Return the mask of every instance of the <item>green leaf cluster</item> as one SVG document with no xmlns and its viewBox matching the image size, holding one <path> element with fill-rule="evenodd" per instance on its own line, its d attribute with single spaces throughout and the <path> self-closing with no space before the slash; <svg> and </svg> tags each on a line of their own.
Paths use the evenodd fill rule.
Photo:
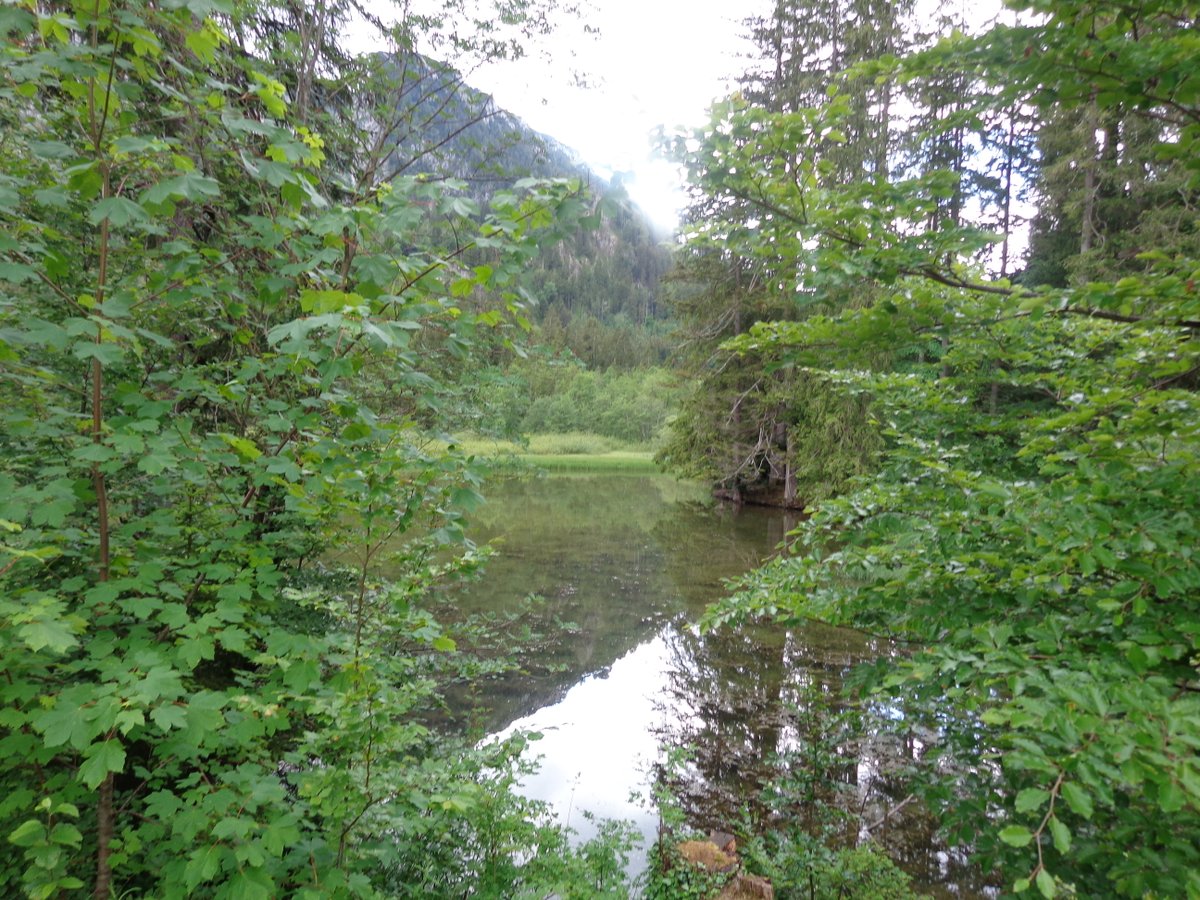
<svg viewBox="0 0 1200 900">
<path fill-rule="evenodd" d="M 724 245 L 740 258 L 790 265 L 779 290 L 819 303 L 867 277 L 872 289 L 816 315 L 784 316 L 747 330 L 726 347 L 754 365 L 789 365 L 870 402 L 884 441 L 879 472 L 855 481 L 851 491 L 815 506 L 792 554 L 754 575 L 708 617 L 710 626 L 764 614 L 784 623 L 811 616 L 899 638 L 888 664 L 863 676 L 862 687 L 904 711 L 903 725 L 930 734 L 922 793 L 951 839 L 968 847 L 984 870 L 1002 872 L 1009 888 L 1043 895 L 1191 896 L 1200 893 L 1200 681 L 1200 567 L 1196 555 L 1200 442 L 1200 303 L 1192 221 L 1171 234 L 1151 226 L 1169 208 L 1180 222 L 1192 215 L 1198 111 L 1193 94 L 1196 9 L 1046 2 L 1033 4 L 1028 22 L 945 43 L 896 61 L 898 76 L 914 81 L 949 63 L 968 76 L 966 106 L 979 113 L 974 145 L 983 147 L 986 116 L 1019 106 L 1043 122 L 1072 111 L 1118 112 L 1140 127 L 1139 155 L 1151 148 L 1171 183 L 1189 185 L 1170 205 L 1145 209 L 1138 220 L 1157 242 L 1113 270 L 1034 291 L 985 274 L 971 259 L 988 238 L 960 219 L 936 215 L 951 171 L 904 172 L 844 185 L 822 183 L 805 155 L 847 114 L 837 99 L 819 109 L 773 112 L 735 100 L 716 108 L 712 126 L 686 149 L 699 185 L 719 203 L 736 199 L 760 214 L 757 228 L 696 234 L 702 247 Z M 1109 143 L 1096 151 L 1117 154 L 1132 144 Z"/>
<path fill-rule="evenodd" d="M 87 888 L 97 896 L 306 897 L 457 894 L 489 878 L 521 885 L 596 875 L 535 806 L 511 796 L 516 753 L 445 748 L 420 720 L 438 680 L 456 671 L 456 643 L 425 610 L 438 586 L 479 564 L 462 531 L 480 479 L 466 458 L 440 448 L 441 401 L 474 353 L 522 329 L 515 276 L 581 210 L 576 183 L 528 180 L 481 213 L 456 185 L 408 175 L 381 181 L 379 162 L 324 148 L 311 75 L 342 58 L 328 45 L 311 43 L 315 18 L 346 7 L 278 7 L 203 1 L 161 4 L 118 2 L 3 9 L 0 28 L 0 476 L 0 894 L 51 898 Z M 280 22 L 295 51 L 269 59 L 253 35 L 280 37 Z M 620 834 L 595 853 L 611 862 L 624 852 Z M 288 16 L 308 17 L 309 29 L 287 30 Z"/>
</svg>

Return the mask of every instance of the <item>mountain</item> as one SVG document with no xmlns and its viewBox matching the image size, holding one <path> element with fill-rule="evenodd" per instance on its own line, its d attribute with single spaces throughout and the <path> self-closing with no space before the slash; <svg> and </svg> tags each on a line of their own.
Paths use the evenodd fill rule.
<svg viewBox="0 0 1200 900">
<path fill-rule="evenodd" d="M 522 177 L 579 177 L 602 192 L 610 189 L 608 183 L 582 163 L 574 152 L 550 136 L 535 132 L 517 117 L 496 106 L 491 96 L 467 84 L 458 69 L 416 53 L 381 56 L 385 83 L 390 85 L 389 105 L 395 112 L 392 128 L 393 152 L 388 158 L 386 176 L 425 174 L 467 182 L 472 193 L 483 203 L 495 191 Z"/>
<path fill-rule="evenodd" d="M 516 116 L 496 106 L 490 96 L 470 86 L 454 67 L 415 53 L 380 58 L 389 88 L 388 108 L 395 111 L 388 125 L 378 125 L 377 138 L 389 140 L 394 148 L 385 161 L 385 177 L 420 174 L 465 182 L 469 193 L 483 206 L 494 193 L 525 177 L 574 177 L 588 186 L 601 212 L 599 226 L 547 249 L 528 273 L 526 287 L 539 301 L 533 320 L 543 326 L 542 339 L 556 349 L 570 352 L 592 368 L 628 367 L 661 363 L 669 351 L 666 305 L 659 300 L 660 281 L 670 266 L 667 238 L 627 196 L 618 180 L 613 184 L 587 167 L 572 150 L 548 135 L 534 131 Z"/>
</svg>

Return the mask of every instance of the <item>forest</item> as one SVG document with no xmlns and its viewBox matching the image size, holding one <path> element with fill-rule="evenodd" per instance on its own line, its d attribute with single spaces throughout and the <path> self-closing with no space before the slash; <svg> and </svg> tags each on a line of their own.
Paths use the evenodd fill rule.
<svg viewBox="0 0 1200 900">
<path fill-rule="evenodd" d="M 624 197 L 465 83 L 484 61 L 516 57 L 581 7 L 558 0 L 450 0 L 424 10 L 400 2 L 392 25 L 354 1 L 16 0 L 0 8 L 0 893 L 16 897 L 728 897 L 743 874 L 779 897 L 910 898 L 922 894 L 858 819 L 824 811 L 825 779 L 867 727 L 909 749 L 897 807 L 920 808 L 992 896 L 1200 898 L 1200 294 L 1200 5 L 1189 1 L 1017 0 L 982 28 L 951 3 L 935 15 L 909 0 L 780 0 L 744 24 L 756 54 L 705 126 L 664 136 L 662 149 L 686 172 L 689 203 L 677 237 L 657 235 Z M 851 628 L 879 651 L 847 675 L 833 725 L 823 718 L 771 788 L 775 806 L 743 834 L 739 873 L 690 868 L 672 841 L 701 835 L 668 771 L 652 792 L 661 823 L 649 870 L 630 878 L 635 830 L 610 820 L 583 841 L 521 789 L 533 736 L 515 732 L 498 743 L 439 725 L 448 691 L 523 672 L 522 648 L 495 617 L 442 617 L 439 603 L 458 582 L 486 582 L 489 556 L 470 530 L 496 466 L 470 440 L 584 431 L 635 448 L 730 501 L 803 510 L 784 552 L 730 584 L 689 635 L 788 634 L 809 622 Z M 337 37 L 356 16 L 387 36 L 391 53 L 358 55 Z"/>
</svg>

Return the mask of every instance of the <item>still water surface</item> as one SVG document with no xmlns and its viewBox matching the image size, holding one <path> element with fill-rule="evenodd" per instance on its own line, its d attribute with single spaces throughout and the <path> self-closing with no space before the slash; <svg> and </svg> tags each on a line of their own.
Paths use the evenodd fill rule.
<svg viewBox="0 0 1200 900">
<path fill-rule="evenodd" d="M 702 487 L 659 476 L 558 474 L 489 484 L 488 503 L 473 515 L 471 536 L 479 543 L 492 542 L 499 551 L 483 578 L 453 598 L 457 613 L 508 616 L 533 648 L 523 671 L 488 681 L 474 693 L 452 697 L 464 722 L 496 736 L 518 729 L 540 732 L 541 769 L 523 783 L 525 792 L 552 805 L 561 820 L 587 838 L 595 829 L 583 813 L 634 820 L 650 846 L 657 835 L 658 818 L 646 800 L 665 746 L 692 746 L 694 755 L 676 786 L 695 828 L 730 828 L 780 754 L 826 742 L 821 717 L 840 702 L 841 680 L 856 663 L 888 655 L 888 646 L 854 632 L 815 625 L 799 630 L 759 627 L 701 635 L 693 626 L 707 605 L 724 595 L 726 583 L 771 557 L 797 520 L 785 511 L 714 504 Z M 903 799 L 889 774 L 920 751 L 920 741 L 892 737 L 857 738 L 835 749 L 831 771 L 844 789 L 838 795 L 867 823 L 884 816 Z M 969 896 L 954 859 L 934 844 L 928 819 L 911 808 L 872 834 L 923 884 L 943 896 Z"/>
</svg>

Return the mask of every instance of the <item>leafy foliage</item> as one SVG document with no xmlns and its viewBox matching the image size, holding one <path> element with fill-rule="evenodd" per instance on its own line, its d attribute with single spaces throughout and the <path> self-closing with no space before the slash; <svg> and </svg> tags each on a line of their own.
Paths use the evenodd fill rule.
<svg viewBox="0 0 1200 900">
<path fill-rule="evenodd" d="M 838 187 L 776 148 L 835 139 L 848 108 L 836 97 L 823 107 L 779 114 L 731 100 L 691 151 L 707 188 L 760 210 L 759 228 L 722 234 L 742 257 L 794 260 L 781 290 L 817 300 L 864 275 L 881 287 L 859 304 L 794 321 L 763 322 L 726 346 L 753 359 L 778 360 L 870 402 L 887 440 L 880 471 L 840 498 L 824 501 L 798 532 L 797 553 L 764 569 L 710 616 L 710 626 L 756 614 L 789 621 L 810 615 L 901 637 L 916 647 L 864 686 L 900 705 L 909 720 L 936 735 L 923 793 L 952 838 L 971 847 L 985 870 L 1002 871 L 1012 889 L 1052 897 L 1077 891 L 1132 896 L 1189 896 L 1199 893 L 1200 799 L 1197 661 L 1200 657 L 1200 572 L 1195 557 L 1200 316 L 1191 223 L 1172 235 L 1163 229 L 1117 274 L 1083 253 L 1075 270 L 1093 277 L 1034 292 L 986 278 L 969 264 L 988 237 L 938 210 L 963 173 L 935 169 Z M 958 65 L 972 87 L 963 109 L 981 129 L 988 111 L 1023 108 L 1066 118 L 1089 107 L 1137 125 L 1139 153 L 1153 155 L 1164 183 L 1189 185 L 1170 207 L 1185 219 L 1197 181 L 1196 9 L 1046 2 L 1028 8 L 1044 17 L 1036 24 L 996 27 L 978 39 L 956 38 L 893 64 L 902 81 Z M 1162 206 L 1137 221 L 1161 221 Z"/>
<path fill-rule="evenodd" d="M 422 897 L 480 883 L 543 884 L 595 869 L 590 855 L 618 852 L 621 838 L 576 855 L 537 810 L 510 796 L 517 745 L 445 759 L 417 717 L 455 643 L 422 608 L 432 586 L 478 564 L 462 537 L 463 516 L 477 500 L 478 477 L 458 454 L 434 449 L 443 379 L 481 345 L 506 342 L 524 302 L 513 280 L 579 204 L 574 183 L 523 181 L 481 213 L 459 185 L 402 177 L 378 184 L 369 159 L 361 170 L 330 169 L 327 148 L 347 167 L 356 154 L 328 146 L 304 115 L 302 82 L 331 60 L 274 17 L 283 10 L 210 2 L 159 5 L 129 2 L 2 8 L 0 111 L 7 137 L 0 151 L 0 369 L 0 604 L 3 714 L 0 887 L 40 898 L 91 887 L 94 896 L 367 896 L 419 885 Z M 299 69 L 276 70 L 245 49 L 256 28 L 301 43 Z M 320 550 L 350 547 L 351 572 L 328 575 L 310 561 Z M 381 578 L 378 564 L 391 555 L 395 578 Z M 490 306 L 472 304 L 477 287 Z"/>
<path fill-rule="evenodd" d="M 623 371 L 612 369 L 602 372 L 585 370 L 577 361 L 539 353 L 510 366 L 503 372 L 493 371 L 486 373 L 472 408 L 484 411 L 481 417 L 470 424 L 476 429 L 504 434 L 563 434 L 583 432 L 645 446 L 657 437 L 676 408 L 680 391 L 672 375 L 662 368 Z"/>
</svg>

